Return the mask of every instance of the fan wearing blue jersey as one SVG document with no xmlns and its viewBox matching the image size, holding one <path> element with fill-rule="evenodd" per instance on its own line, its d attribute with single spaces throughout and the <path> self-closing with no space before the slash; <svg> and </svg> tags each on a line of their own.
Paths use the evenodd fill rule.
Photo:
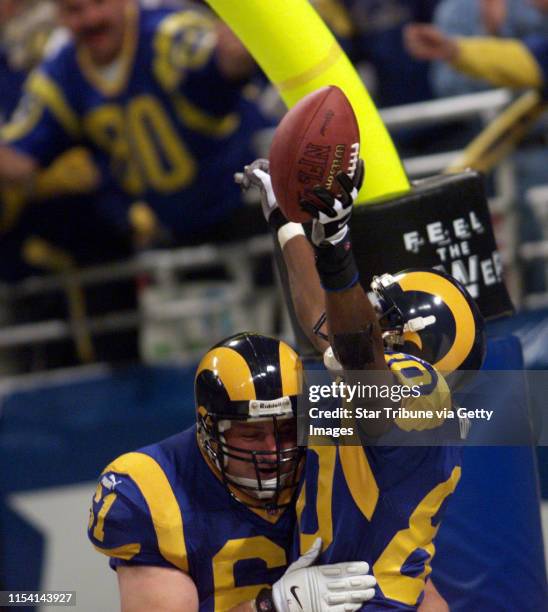
<svg viewBox="0 0 548 612">
<path fill-rule="evenodd" d="M 351 612 L 374 595 L 374 581 L 365 562 L 312 565 L 320 551 L 321 541 L 317 538 L 306 554 L 288 567 L 295 525 L 295 491 L 299 481 L 303 455 L 296 443 L 296 402 L 302 386 L 302 365 L 296 353 L 284 342 L 256 334 L 242 333 L 227 339 L 212 348 L 202 359 L 196 371 L 195 386 L 197 425 L 166 440 L 115 459 L 102 473 L 92 504 L 88 528 L 89 537 L 98 551 L 110 557 L 110 566 L 117 571 L 123 612 L 202 612 L 235 611 L 291 612 L 297 600 L 307 612 Z"/>
<path fill-rule="evenodd" d="M 319 185 L 311 198 L 300 205 L 313 216 L 310 242 L 300 224 L 288 222 L 275 201 L 266 160 L 257 160 L 235 178 L 246 188 L 255 185 L 260 189 L 263 211 L 281 246 L 295 309 L 300 324 L 317 350 L 324 353 L 324 362 L 329 370 L 348 379 L 352 372 L 377 371 L 392 374 L 394 384 L 420 386 L 420 396 L 410 400 L 416 409 L 431 409 L 433 417 L 381 418 L 354 421 L 359 436 L 342 444 L 324 444 L 310 437 L 304 471 L 304 481 L 297 503 L 300 549 L 305 549 L 314 538 L 321 537 L 323 545 L 321 561 L 334 562 L 339 558 L 368 561 L 377 580 L 376 596 L 364 606 L 364 610 L 449 610 L 429 579 L 435 539 L 445 507 L 460 478 L 461 451 L 453 446 L 413 446 L 414 435 L 433 432 L 433 440 L 460 440 L 462 422 L 447 423 L 435 412 L 451 405 L 451 394 L 442 370 L 456 384 L 459 369 L 479 369 L 484 355 L 485 343 L 482 318 L 472 298 L 460 284 L 447 275 L 431 270 L 411 270 L 392 276 L 387 274 L 375 279 L 372 285 L 375 308 L 359 283 L 359 273 L 353 257 L 348 223 L 363 176 L 363 162 L 359 164 L 354 176 L 338 175 L 342 194 L 338 200 Z M 409 399 L 403 399 L 401 407 L 408 406 Z"/>
<path fill-rule="evenodd" d="M 129 231 L 128 210 L 135 201 L 146 202 L 153 212 L 159 234 L 171 236 L 174 241 L 183 242 L 205 236 L 210 229 L 230 217 L 241 205 L 240 193 L 232 181 L 233 172 L 249 155 L 249 135 L 263 122 L 255 106 L 242 96 L 242 88 L 255 66 L 249 54 L 229 30 L 205 9 L 189 3 L 182 9 L 144 9 L 134 0 L 57 0 L 60 18 L 72 35 L 70 40 L 54 51 L 31 75 L 25 85 L 25 94 L 12 120 L 1 132 L 0 161 L 0 184 L 15 183 L 30 184 L 38 169 L 47 165 L 62 152 L 76 144 L 83 144 L 91 150 L 107 187 L 116 190 L 121 197 L 97 203 L 105 221 Z"/>
</svg>

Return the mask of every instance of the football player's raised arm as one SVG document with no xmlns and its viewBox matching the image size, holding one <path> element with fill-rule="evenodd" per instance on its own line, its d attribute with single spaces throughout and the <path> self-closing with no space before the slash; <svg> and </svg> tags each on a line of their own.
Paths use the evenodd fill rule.
<svg viewBox="0 0 548 612">
<path fill-rule="evenodd" d="M 315 187 L 313 196 L 301 202 L 301 208 L 309 213 L 313 218 L 311 240 L 314 246 L 316 267 L 321 285 L 324 289 L 329 338 L 336 357 L 343 367 L 348 370 L 369 369 L 386 370 L 381 332 L 374 309 L 359 282 L 359 274 L 352 250 L 349 225 L 353 204 L 363 180 L 364 168 L 363 163 L 360 159 L 353 177 L 343 174 L 336 176 L 342 193 L 337 200 L 331 192 L 322 187 Z"/>
<path fill-rule="evenodd" d="M 365 369 L 386 370 L 387 366 L 384 357 L 384 350 L 381 332 L 375 312 L 361 285 L 358 283 L 347 289 L 338 292 L 326 291 L 326 310 L 330 341 L 336 355 L 344 368 L 358 370 Z"/>
<path fill-rule="evenodd" d="M 322 354 L 330 344 L 314 332 L 314 327 L 325 311 L 324 296 L 316 269 L 313 250 L 301 224 L 288 221 L 279 207 L 274 194 L 269 173 L 269 162 L 265 159 L 258 159 L 244 168 L 244 172 L 235 174 L 235 179 L 244 191 L 254 186 L 259 189 L 263 213 L 270 228 L 281 249 L 287 273 L 289 288 L 296 316 L 303 331 L 314 347 Z"/>
<path fill-rule="evenodd" d="M 118 566 L 117 573 L 119 586 L 121 607 L 121 612 L 148 612 L 152 610 L 156 612 L 180 612 L 184 610 L 190 612 L 197 612 L 199 608 L 197 589 L 192 579 L 185 573 L 175 568 L 148 566 Z"/>
<path fill-rule="evenodd" d="M 325 310 L 324 292 L 321 287 L 316 267 L 312 248 L 307 238 L 303 235 L 296 235 L 283 244 L 282 251 L 283 257 L 287 272 L 291 297 L 297 318 L 301 328 L 315 348 L 322 353 L 328 348 L 329 343 L 324 339 L 314 332 L 314 328 Z"/>
</svg>

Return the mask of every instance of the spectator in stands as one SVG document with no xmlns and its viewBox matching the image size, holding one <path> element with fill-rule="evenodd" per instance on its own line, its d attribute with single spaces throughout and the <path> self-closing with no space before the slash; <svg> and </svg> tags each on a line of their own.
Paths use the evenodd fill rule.
<svg viewBox="0 0 548 612">
<path fill-rule="evenodd" d="M 521 39 L 534 35 L 548 35 L 548 20 L 535 6 L 523 0 L 442 0 L 435 12 L 433 22 L 444 33 L 451 36 L 480 36 Z M 492 86 L 489 78 L 483 78 L 479 75 L 467 75 L 444 61 L 434 61 L 431 67 L 432 86 L 436 95 L 442 97 L 457 95 L 486 89 Z"/>
<path fill-rule="evenodd" d="M 70 150 L 54 160 L 51 166 L 37 174 L 33 185 L 3 185 L 0 194 L 0 279 L 5 282 L 17 281 L 26 276 L 44 271 L 51 272 L 54 258 L 58 265 L 60 252 L 64 262 L 92 263 L 130 253 L 121 236 L 112 234 L 97 215 L 89 196 L 98 183 L 98 174 L 88 154 L 82 148 Z M 0 56 L 0 84 L 2 88 L 0 103 L 0 125 L 5 124 L 22 97 L 24 81 L 30 72 L 56 44 L 65 40 L 67 35 L 58 27 L 56 4 L 52 1 L 24 0 L 0 0 L 0 23 L 1 33 Z M 56 257 L 35 257 L 39 253 L 56 253 Z M 32 245 L 48 243 L 46 249 L 36 249 Z M 86 207 L 86 215 L 77 214 L 82 207 Z"/>
<path fill-rule="evenodd" d="M 360 72 L 377 105 L 382 108 L 430 100 L 434 97 L 430 84 L 428 65 L 411 57 L 404 48 L 402 33 L 405 26 L 413 21 L 430 22 L 439 0 L 313 0 L 319 12 L 335 34 Z M 455 138 L 461 138 L 463 128 L 460 123 L 454 125 L 414 128 L 401 128 L 391 132 L 401 156 L 406 157 L 437 152 L 452 147 Z"/>
<path fill-rule="evenodd" d="M 118 196 L 101 202 L 99 211 L 110 223 L 130 231 L 128 212 L 133 201 L 145 201 L 152 211 L 156 229 L 161 228 L 177 243 L 201 241 L 214 234 L 241 205 L 240 194 L 232 181 L 232 173 L 249 155 L 249 136 L 262 121 L 251 103 L 242 97 L 242 87 L 255 65 L 247 52 L 227 28 L 208 13 L 191 5 L 180 11 L 169 9 L 145 10 L 134 0 L 57 0 L 61 21 L 71 31 L 72 39 L 48 57 L 26 82 L 25 95 L 11 122 L 2 132 L 3 143 L 0 147 L 0 179 L 3 183 L 29 184 L 40 167 L 46 166 L 63 151 L 80 142 L 91 150 L 107 185 L 113 185 Z M 235 221 L 235 229 L 241 229 L 244 224 Z"/>
<path fill-rule="evenodd" d="M 436 80 L 438 95 L 457 95 L 484 88 L 488 85 L 510 87 L 515 89 L 532 88 L 546 89 L 546 71 L 548 67 L 548 2 L 544 0 L 533 0 L 531 10 L 535 12 L 530 14 L 525 2 L 495 0 L 476 2 L 477 6 L 481 8 L 482 20 L 477 20 L 478 10 L 463 10 L 462 1 L 446 0 L 439 8 L 437 15 L 438 25 L 416 24 L 408 26 L 405 32 L 405 39 L 408 50 L 417 59 L 440 62 L 446 67 L 438 69 Z M 516 170 L 517 186 L 517 198 L 520 214 L 520 238 L 524 241 L 537 240 L 542 237 L 539 224 L 527 204 L 526 193 L 532 186 L 547 183 L 548 151 L 545 124 L 540 124 L 522 144 L 513 157 Z M 525 286 L 527 291 L 542 291 L 544 286 L 544 266 L 532 265 L 526 271 Z M 461 17 L 459 26 L 451 19 L 457 12 Z"/>
<path fill-rule="evenodd" d="M 352 61 L 356 63 L 366 62 L 374 69 L 374 78 L 371 89 L 377 103 L 381 107 L 405 104 L 431 98 L 427 70 L 423 64 L 413 59 L 405 52 L 401 35 L 403 27 L 411 22 L 418 21 L 427 22 L 431 20 L 437 0 L 312 0 L 319 12 L 345 47 Z"/>
</svg>

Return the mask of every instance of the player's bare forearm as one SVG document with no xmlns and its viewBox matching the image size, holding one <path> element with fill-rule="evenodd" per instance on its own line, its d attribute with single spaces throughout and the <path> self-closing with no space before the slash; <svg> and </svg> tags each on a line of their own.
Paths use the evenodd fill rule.
<svg viewBox="0 0 548 612">
<path fill-rule="evenodd" d="M 330 291 L 325 294 L 327 318 L 329 324 L 329 336 L 333 347 L 337 355 L 343 359 L 342 365 L 346 368 L 356 367 L 354 364 L 344 363 L 344 357 L 352 347 L 346 346 L 346 342 L 351 341 L 352 335 L 362 332 L 367 333 L 370 339 L 373 355 L 372 361 L 360 365 L 360 368 L 382 370 L 386 369 L 386 364 L 384 358 L 384 350 L 381 332 L 374 309 L 360 284 L 359 283 L 348 289 L 336 292 Z"/>
<path fill-rule="evenodd" d="M 431 579 L 428 579 L 426 583 L 424 591 L 424 597 L 418 608 L 418 612 L 450 612 L 449 607 L 446 601 L 436 588 Z"/>
<path fill-rule="evenodd" d="M 345 381 L 351 386 L 363 384 L 386 384 L 385 374 L 388 370 L 384 357 L 384 349 L 381 332 L 374 309 L 360 284 L 359 283 L 348 289 L 335 292 L 326 292 L 326 308 L 330 341 L 337 359 L 346 371 L 344 377 Z M 376 438 L 387 432 L 392 425 L 392 420 L 384 416 L 385 412 L 381 410 L 382 418 L 359 420 L 359 428 L 368 436 Z M 373 401 L 368 407 L 373 410 L 383 408 Z M 366 382 L 364 379 L 364 371 L 368 371 Z M 384 372 L 376 375 L 373 371 Z"/>
<path fill-rule="evenodd" d="M 152 609 L 156 612 L 179 612 L 183 609 L 187 612 L 198 612 L 199 604 L 196 586 L 190 576 L 177 569 L 173 568 L 150 566 L 119 566 L 117 570 L 117 574 L 120 594 L 121 612 L 148 612 Z"/>
<path fill-rule="evenodd" d="M 321 287 L 317 271 L 315 266 L 314 255 L 311 245 L 305 236 L 296 236 L 285 244 L 283 250 L 283 255 L 287 270 L 291 297 L 300 326 L 312 344 L 318 351 L 323 353 L 328 346 L 328 342 L 314 333 L 313 328 L 325 309 L 324 293 Z"/>
<path fill-rule="evenodd" d="M 34 159 L 26 155 L 20 153 L 8 145 L 0 144 L 0 183 L 7 186 L 23 184 L 27 185 L 32 182 L 37 171 L 38 167 Z"/>
</svg>

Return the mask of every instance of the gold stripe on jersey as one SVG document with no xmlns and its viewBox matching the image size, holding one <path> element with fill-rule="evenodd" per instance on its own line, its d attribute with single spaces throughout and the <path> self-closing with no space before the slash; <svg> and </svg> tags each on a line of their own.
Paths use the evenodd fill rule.
<svg viewBox="0 0 548 612">
<path fill-rule="evenodd" d="M 113 504 L 117 498 L 117 495 L 114 493 L 109 493 L 103 498 L 103 502 L 97 514 L 97 519 L 96 524 L 93 531 L 93 536 L 98 542 L 103 542 L 105 534 L 104 533 L 104 521 L 106 516 Z"/>
<path fill-rule="evenodd" d="M 41 199 L 49 199 L 69 194 L 73 195 L 92 192 L 100 184 L 100 174 L 88 149 L 81 147 L 73 147 L 59 156 L 45 169 L 39 173 L 36 179 L 36 198 Z"/>
<path fill-rule="evenodd" d="M 416 414 L 420 411 L 428 411 L 432 412 L 432 417 L 426 418 L 410 416 L 394 418 L 394 423 L 401 429 L 405 431 L 420 431 L 433 429 L 442 425 L 445 420 L 444 409 L 450 410 L 452 406 L 451 393 L 445 379 L 442 374 L 436 372 L 437 379 L 435 387 L 428 393 L 415 397 L 402 398 L 401 406 L 411 413 Z M 433 381 L 433 375 L 420 361 L 402 353 L 385 354 L 386 362 L 392 361 L 390 369 L 398 381 L 405 386 L 421 385 L 426 386 L 431 385 Z M 411 378 L 401 372 L 408 368 L 419 369 L 423 374 Z"/>
<path fill-rule="evenodd" d="M 435 546 L 433 540 L 439 528 L 439 524 L 434 527 L 432 520 L 439 510 L 444 501 L 455 489 L 459 481 L 462 469 L 458 466 L 453 469 L 449 478 L 432 489 L 423 499 L 409 518 L 409 527 L 398 531 L 384 550 L 373 566 L 373 573 L 384 596 L 402 603 L 412 606 L 416 605 L 417 600 L 424 588 L 424 581 L 431 571 L 430 561 L 435 552 Z M 412 553 L 421 548 L 430 555 L 422 573 L 416 576 L 407 576 L 401 573 L 401 568 Z"/>
<path fill-rule="evenodd" d="M 122 559 L 128 561 L 132 559 L 136 555 L 141 551 L 141 545 L 137 543 L 132 543 L 115 548 L 106 548 L 100 547 L 94 544 L 95 549 L 99 552 L 108 556 Z"/>
<path fill-rule="evenodd" d="M 224 546 L 213 557 L 212 561 L 215 590 L 214 594 L 215 602 L 215 611 L 225 611 L 231 609 L 244 601 L 249 601 L 255 599 L 261 589 L 272 586 L 268 584 L 254 584 L 246 586 L 236 586 L 235 582 L 234 567 L 235 560 L 242 561 L 249 559 L 261 559 L 268 568 L 286 567 L 287 563 L 286 553 L 282 547 L 264 536 L 255 536 L 228 540 Z"/>
<path fill-rule="evenodd" d="M 251 371 L 247 362 L 244 357 L 234 350 L 226 347 L 219 347 L 213 349 L 207 353 L 198 366 L 196 373 L 196 379 L 203 370 L 209 370 L 216 374 L 223 383 L 230 400 L 233 401 L 248 401 L 256 398 L 256 392 Z"/>
<path fill-rule="evenodd" d="M 188 127 L 197 132 L 208 136 L 222 138 L 230 135 L 236 131 L 240 124 L 240 115 L 237 113 L 230 113 L 221 117 L 216 117 L 208 114 L 198 107 L 193 104 L 185 97 L 179 93 L 173 94 L 173 103 L 179 119 Z"/>
<path fill-rule="evenodd" d="M 132 452 L 121 456 L 106 467 L 103 473 L 110 472 L 129 476 L 138 488 L 146 501 L 157 538 L 159 551 L 165 559 L 183 571 L 188 572 L 188 564 L 181 511 L 171 486 L 162 468 L 151 456 L 138 452 Z"/>
<path fill-rule="evenodd" d="M 468 355 L 474 345 L 476 326 L 472 312 L 464 295 L 448 280 L 438 275 L 427 272 L 410 272 L 398 280 L 403 291 L 417 291 L 419 287 L 424 287 L 429 293 L 442 295 L 455 320 L 455 339 L 448 352 L 437 362 L 433 366 L 442 373 L 449 373 L 455 371 L 460 364 L 462 355 Z"/>
<path fill-rule="evenodd" d="M 333 539 L 332 509 L 333 497 L 333 484 L 336 461 L 336 449 L 335 445 L 311 447 L 309 442 L 309 446 L 305 460 L 309 462 L 311 453 L 315 453 L 318 457 L 318 482 L 312 485 L 317 492 L 316 505 L 316 515 L 318 519 L 318 530 L 315 534 L 300 533 L 300 547 L 301 553 L 307 552 L 318 536 L 322 538 L 322 550 L 326 549 L 331 543 Z M 306 483 L 302 488 L 296 503 L 296 511 L 299 522 L 306 504 Z M 307 479 L 311 474 L 307 473 Z"/>
<path fill-rule="evenodd" d="M 55 82 L 45 74 L 39 71 L 35 71 L 29 76 L 25 85 L 25 90 L 30 107 L 27 112 L 23 112 L 19 118 L 16 110 L 13 120 L 1 129 L 1 133 L 4 140 L 10 141 L 20 139 L 32 131 L 41 118 L 45 109 L 49 110 L 67 133 L 73 138 L 77 138 L 80 133 L 80 126 L 78 117 L 68 103 L 62 91 Z"/>
<path fill-rule="evenodd" d="M 302 390 L 302 362 L 295 352 L 284 342 L 279 342 L 279 354 L 280 374 L 282 385 L 282 396 L 290 396 L 299 395 Z"/>
<path fill-rule="evenodd" d="M 520 40 L 483 37 L 457 38 L 458 52 L 457 59 L 451 63 L 453 67 L 473 77 L 484 79 L 493 84 L 499 86 L 515 88 L 540 88 L 543 84 L 543 73 L 537 61 L 524 44 Z"/>
<path fill-rule="evenodd" d="M 355 503 L 365 517 L 369 520 L 371 520 L 379 498 L 379 489 L 364 449 L 360 446 L 353 446 L 343 445 L 338 447 L 339 455 L 346 482 Z"/>
</svg>

